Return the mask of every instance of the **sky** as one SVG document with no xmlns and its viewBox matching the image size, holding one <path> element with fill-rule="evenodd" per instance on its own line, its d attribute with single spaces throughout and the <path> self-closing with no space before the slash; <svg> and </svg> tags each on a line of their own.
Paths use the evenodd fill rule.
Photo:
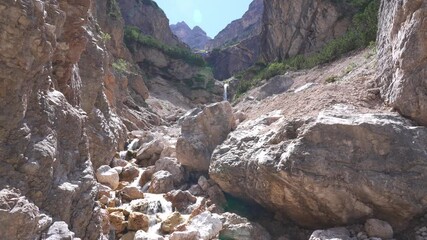
<svg viewBox="0 0 427 240">
<path fill-rule="evenodd" d="M 192 28 L 195 26 L 199 26 L 212 38 L 216 36 L 218 32 L 225 28 L 230 22 L 239 18 L 248 10 L 249 5 L 252 0 L 155 0 L 165 13 L 169 19 L 171 24 L 176 24 L 177 22 L 184 21 Z"/>
</svg>

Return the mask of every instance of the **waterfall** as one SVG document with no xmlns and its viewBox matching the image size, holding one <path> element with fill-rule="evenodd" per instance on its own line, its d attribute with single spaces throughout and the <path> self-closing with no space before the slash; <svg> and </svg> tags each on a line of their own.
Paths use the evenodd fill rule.
<svg viewBox="0 0 427 240">
<path fill-rule="evenodd" d="M 226 83 L 224 85 L 224 99 L 222 100 L 227 101 L 228 101 L 228 99 L 227 90 L 229 85 L 230 84 Z"/>
<path fill-rule="evenodd" d="M 72 105 L 76 106 L 80 104 L 80 91 L 82 87 L 82 81 L 80 77 L 79 68 L 77 64 L 74 64 L 72 68 L 72 75 L 70 81 L 70 86 L 72 93 L 72 101 L 73 101 Z"/>
<path fill-rule="evenodd" d="M 136 138 L 135 139 L 134 138 L 128 146 L 127 145 L 127 150 L 134 151 L 132 150 L 136 150 L 138 143 L 139 145 L 139 140 L 140 139 Z"/>
</svg>

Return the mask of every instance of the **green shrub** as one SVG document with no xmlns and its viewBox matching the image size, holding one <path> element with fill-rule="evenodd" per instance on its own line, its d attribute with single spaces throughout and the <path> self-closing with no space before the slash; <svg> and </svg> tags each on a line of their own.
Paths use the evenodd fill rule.
<svg viewBox="0 0 427 240">
<path fill-rule="evenodd" d="M 103 32 L 101 31 L 100 33 L 101 41 L 105 44 L 111 40 L 111 35 L 108 33 Z"/>
<path fill-rule="evenodd" d="M 180 59 L 191 65 L 203 67 L 207 65 L 205 61 L 202 56 L 192 53 L 189 49 L 183 48 L 176 46 L 169 46 L 152 37 L 153 36 L 145 35 L 136 27 L 132 26 L 126 26 L 125 29 L 124 39 L 127 46 L 131 51 L 134 51 L 135 43 L 137 47 L 139 44 L 146 47 L 157 49 L 168 56 L 175 59 Z"/>
<path fill-rule="evenodd" d="M 121 74 L 125 73 L 129 73 L 130 71 L 130 65 L 126 60 L 122 59 L 117 59 L 112 65 L 113 69 L 118 73 L 122 73 Z"/>
<path fill-rule="evenodd" d="M 186 86 L 194 90 L 197 89 L 204 89 L 209 91 L 213 90 L 215 85 L 215 81 L 213 77 L 213 73 L 211 68 L 209 67 L 203 67 L 205 68 L 201 68 L 199 72 L 188 79 L 184 79 L 183 82 Z"/>
<path fill-rule="evenodd" d="M 339 80 L 339 77 L 337 76 L 330 76 L 332 77 L 328 77 L 325 81 L 327 83 L 333 83 Z"/>
</svg>

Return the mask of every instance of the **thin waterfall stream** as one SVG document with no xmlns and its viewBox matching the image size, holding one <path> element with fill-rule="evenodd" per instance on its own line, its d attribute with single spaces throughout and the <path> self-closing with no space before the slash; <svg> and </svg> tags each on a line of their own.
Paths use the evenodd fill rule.
<svg viewBox="0 0 427 240">
<path fill-rule="evenodd" d="M 224 96 L 223 100 L 226 101 L 228 101 L 228 93 L 227 93 L 229 85 L 230 84 L 226 83 L 224 85 Z"/>
</svg>

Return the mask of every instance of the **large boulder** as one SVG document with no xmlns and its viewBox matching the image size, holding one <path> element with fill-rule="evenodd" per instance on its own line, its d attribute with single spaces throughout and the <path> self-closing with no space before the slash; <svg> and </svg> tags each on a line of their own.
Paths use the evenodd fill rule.
<svg viewBox="0 0 427 240">
<path fill-rule="evenodd" d="M 325 230 L 317 230 L 312 233 L 309 239 L 310 240 L 334 240 L 338 239 L 343 240 L 351 240 L 350 233 L 346 228 L 342 227 L 337 227 L 339 228 L 333 228 Z"/>
<path fill-rule="evenodd" d="M 98 168 L 96 172 L 96 177 L 99 183 L 108 185 L 108 186 L 112 188 L 113 190 L 117 188 L 119 184 L 119 174 L 116 169 L 114 169 L 107 165 L 103 165 Z"/>
<path fill-rule="evenodd" d="M 152 179 L 149 189 L 150 194 L 151 193 L 166 193 L 174 189 L 174 180 L 172 174 L 167 171 L 161 170 L 161 171 L 154 173 Z"/>
<path fill-rule="evenodd" d="M 403 115 L 412 119 L 423 125 L 427 125 L 427 49 L 427 44 L 425 32 L 427 28 L 427 2 L 423 0 L 415 0 L 413 1 L 381 1 L 381 9 L 379 17 L 379 31 L 377 45 L 379 59 L 378 62 L 378 69 L 377 80 L 381 88 L 381 94 L 385 101 Z"/>
<path fill-rule="evenodd" d="M 172 175 L 175 187 L 176 186 L 178 186 L 184 182 L 185 178 L 185 171 L 183 167 L 179 164 L 175 158 L 164 157 L 155 162 L 155 172 L 161 171 L 162 170 L 167 171 Z"/>
<path fill-rule="evenodd" d="M 311 227 L 344 225 L 360 221 L 372 216 L 384 219 L 399 229 L 405 226 L 413 217 L 426 211 L 427 207 L 427 152 L 425 151 L 427 143 L 427 128 L 414 126 L 410 122 L 395 114 L 365 114 L 337 109 L 324 111 L 315 119 L 289 121 L 284 118 L 273 118 L 266 116 L 242 123 L 213 154 L 210 175 L 224 191 L 238 197 L 255 201 L 266 207 L 282 213 L 303 226 Z"/>
<path fill-rule="evenodd" d="M 241 217 L 236 214 L 227 212 L 221 215 L 223 218 L 222 220 L 223 224 L 223 228 L 220 233 L 220 239 L 241 240 L 250 240 L 254 239 L 261 240 L 270 240 L 271 238 L 270 234 L 259 224 L 250 222 L 248 219 Z"/>
<path fill-rule="evenodd" d="M 197 230 L 199 233 L 200 239 L 206 240 L 214 238 L 221 231 L 222 227 L 222 223 L 220 219 L 219 215 L 210 213 L 211 212 L 204 212 L 200 214 L 191 219 L 190 223 L 187 227 L 188 230 Z"/>
<path fill-rule="evenodd" d="M 193 170 L 200 171 L 207 171 L 209 167 L 211 155 L 216 146 L 224 141 L 229 133 L 235 126 L 235 120 L 231 106 L 227 101 L 222 102 L 209 105 L 202 109 L 197 108 L 186 114 L 181 121 L 181 136 L 178 138 L 176 147 L 177 157 L 178 161 L 183 165 Z"/>
</svg>

